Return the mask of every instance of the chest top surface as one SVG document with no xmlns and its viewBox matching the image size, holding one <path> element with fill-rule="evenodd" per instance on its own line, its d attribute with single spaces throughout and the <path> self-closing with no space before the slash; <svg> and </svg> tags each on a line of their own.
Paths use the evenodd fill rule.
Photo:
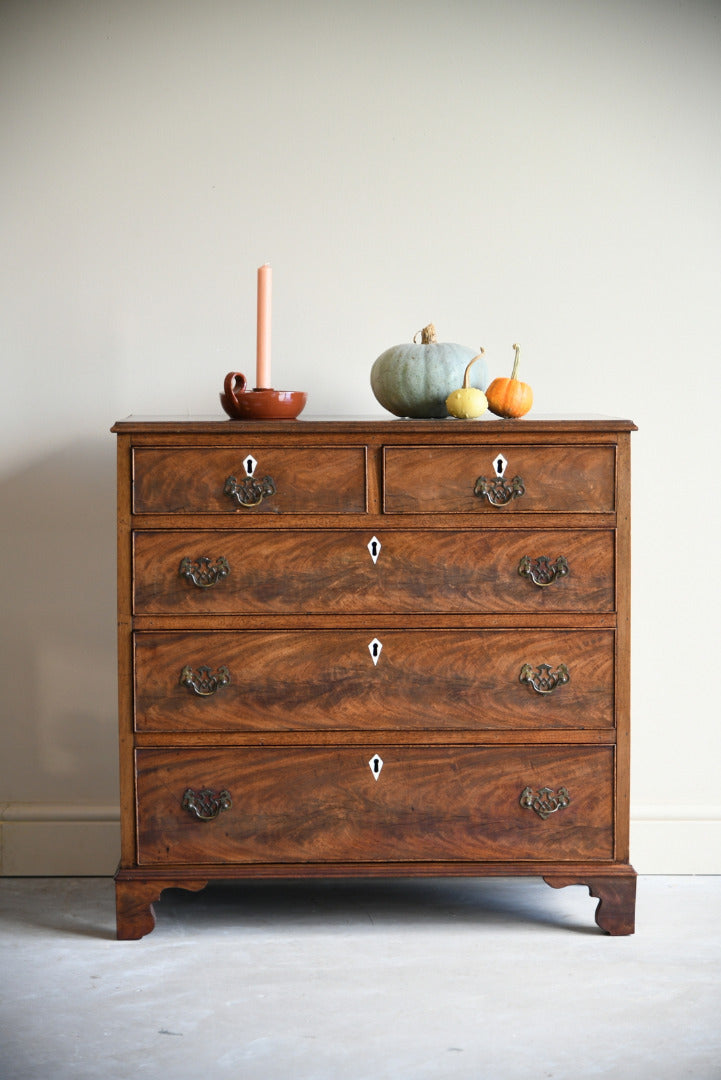
<svg viewBox="0 0 721 1080">
<path fill-rule="evenodd" d="M 540 415 L 519 420 L 504 420 L 494 417 L 463 421 L 451 419 L 425 420 L 347 416 L 308 417 L 289 421 L 241 421 L 199 416 L 130 416 L 116 422 L 111 431 L 119 434 L 187 434 L 226 435 L 271 434 L 302 437 L 313 434 L 324 435 L 336 433 L 351 434 L 370 434 L 404 438 L 410 435 L 423 435 L 435 438 L 492 439 L 510 434 L 521 437 L 561 435 L 575 433 L 580 435 L 637 430 L 635 424 L 628 419 L 590 415 Z"/>
</svg>

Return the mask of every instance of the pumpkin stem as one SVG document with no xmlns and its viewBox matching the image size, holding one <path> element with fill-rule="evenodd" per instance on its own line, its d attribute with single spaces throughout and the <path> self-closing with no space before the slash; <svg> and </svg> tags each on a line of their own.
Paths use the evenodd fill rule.
<svg viewBox="0 0 721 1080">
<path fill-rule="evenodd" d="M 483 347 L 480 347 L 480 351 L 468 364 L 464 372 L 463 389 L 470 389 L 470 377 L 469 373 L 471 367 L 477 360 L 483 356 L 485 351 Z"/>
<path fill-rule="evenodd" d="M 514 344 L 513 347 L 515 351 L 515 355 L 511 378 L 511 380 L 515 380 L 517 378 L 517 374 L 519 363 L 520 347 L 518 344 Z"/>
<path fill-rule="evenodd" d="M 419 331 L 417 331 L 413 338 L 413 342 L 417 344 L 419 333 L 421 337 L 421 344 L 437 343 L 436 329 L 433 323 L 429 323 L 426 327 Z"/>
</svg>

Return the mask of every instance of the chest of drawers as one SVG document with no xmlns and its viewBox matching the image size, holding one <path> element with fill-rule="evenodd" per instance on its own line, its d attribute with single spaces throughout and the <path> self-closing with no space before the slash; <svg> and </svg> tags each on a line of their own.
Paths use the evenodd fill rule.
<svg viewBox="0 0 721 1080">
<path fill-rule="evenodd" d="M 315 420 L 267 422 L 127 419 L 113 426 L 118 439 L 119 706 L 122 850 L 116 883 L 118 937 L 140 938 L 154 927 L 153 905 L 165 888 L 200 889 L 213 879 L 379 876 L 541 876 L 553 887 L 582 883 L 599 900 L 595 921 L 610 934 L 633 933 L 636 879 L 628 853 L 629 725 L 629 442 L 634 425 L 623 420 L 549 419 L 510 421 Z"/>
</svg>

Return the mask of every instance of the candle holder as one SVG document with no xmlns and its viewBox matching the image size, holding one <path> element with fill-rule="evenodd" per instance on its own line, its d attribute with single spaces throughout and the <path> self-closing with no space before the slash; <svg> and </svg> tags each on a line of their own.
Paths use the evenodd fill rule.
<svg viewBox="0 0 721 1080">
<path fill-rule="evenodd" d="M 270 388 L 256 388 L 248 390 L 246 376 L 237 372 L 229 372 L 224 379 L 224 390 L 220 395 L 220 401 L 223 409 L 231 419 L 242 420 L 276 420 L 297 418 L 305 406 L 308 393 L 299 391 L 281 391 Z"/>
</svg>

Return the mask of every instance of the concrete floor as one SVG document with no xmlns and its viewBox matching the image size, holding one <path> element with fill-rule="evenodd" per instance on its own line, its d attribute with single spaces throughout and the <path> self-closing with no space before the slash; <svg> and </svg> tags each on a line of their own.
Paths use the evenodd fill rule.
<svg viewBox="0 0 721 1080">
<path fill-rule="evenodd" d="M 605 1076 L 617 1080 L 720 1080 L 721 1071 L 721 877 L 647 877 L 639 880 L 636 936 L 610 939 L 594 926 L 595 902 L 581 886 L 557 891 L 536 880 L 464 880 L 218 884 L 201 893 L 167 892 L 156 908 L 159 925 L 139 943 L 114 941 L 113 883 L 108 879 L 0 879 L 0 1077 L 4 1080 L 340 1080 L 580 1080 Z"/>
</svg>

